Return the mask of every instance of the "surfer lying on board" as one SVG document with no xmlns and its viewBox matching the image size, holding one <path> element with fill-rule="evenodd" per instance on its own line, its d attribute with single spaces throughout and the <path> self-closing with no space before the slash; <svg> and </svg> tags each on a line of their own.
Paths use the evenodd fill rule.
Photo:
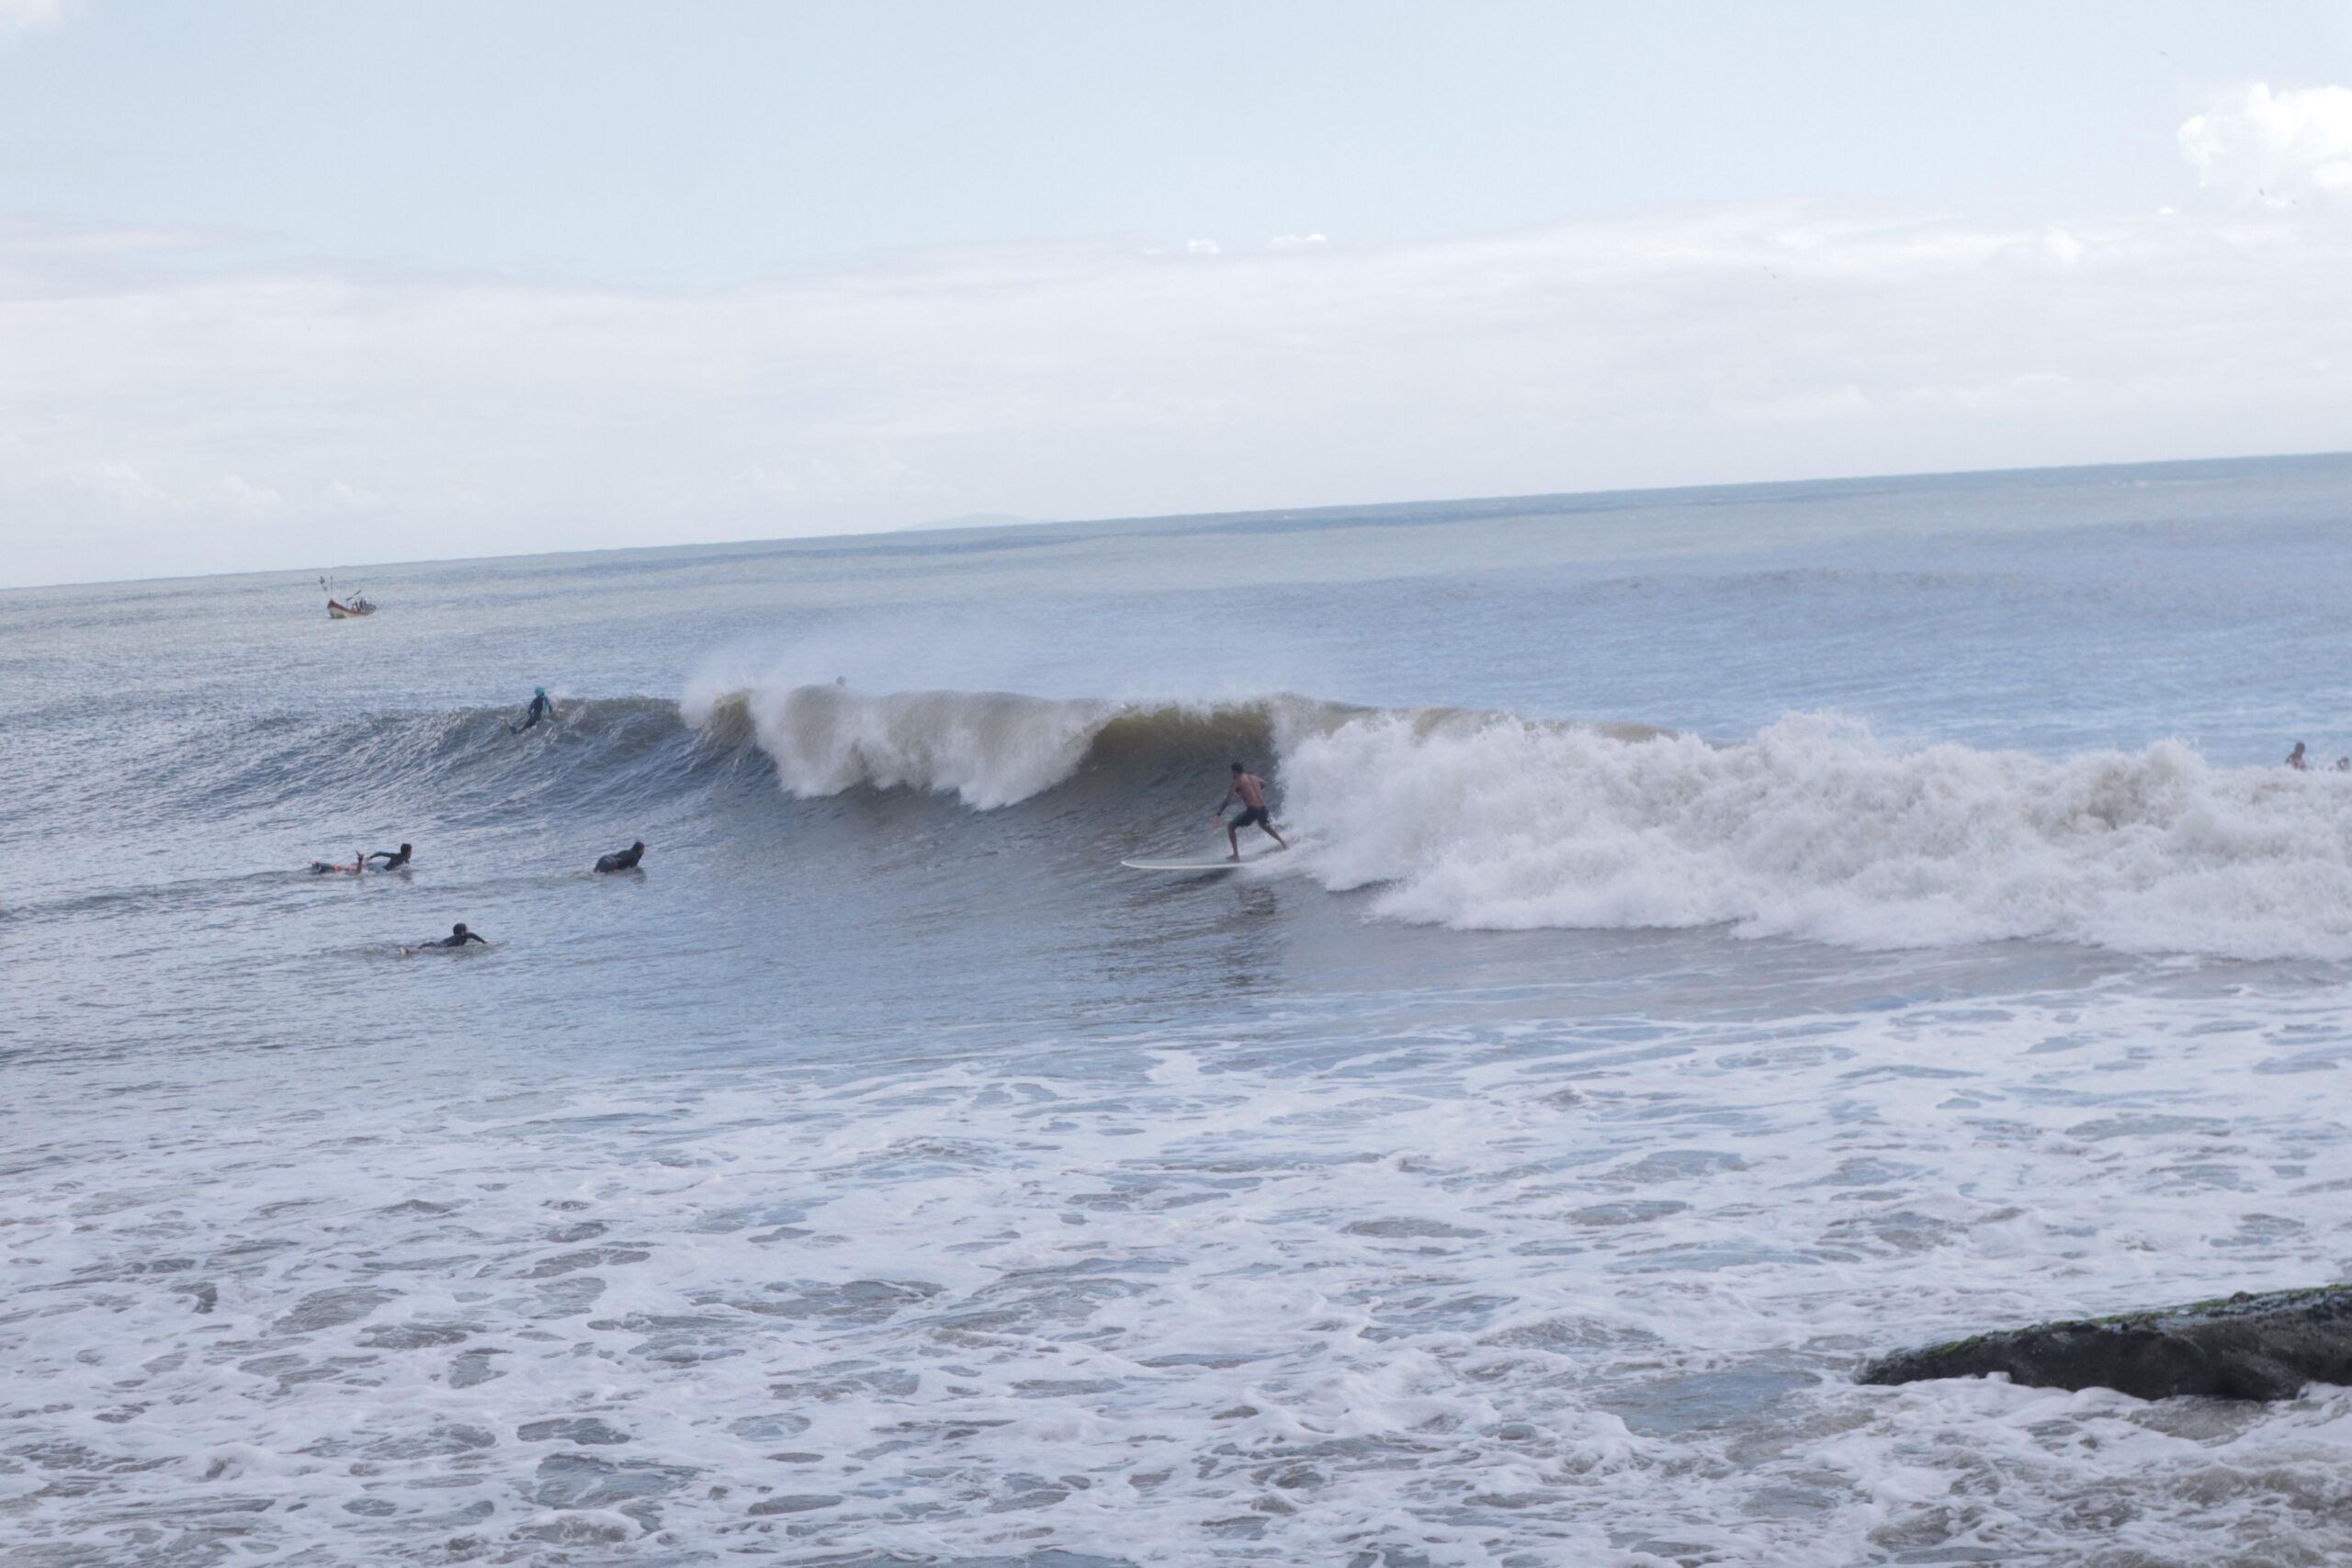
<svg viewBox="0 0 2352 1568">
<path fill-rule="evenodd" d="M 545 718 L 552 718 L 552 705 L 546 694 L 544 687 L 536 687 L 534 696 L 528 705 L 523 721 L 519 726 L 510 724 L 510 732 L 518 734 L 536 727 Z"/>
<path fill-rule="evenodd" d="M 374 852 L 362 858 L 362 864 L 380 859 L 385 863 L 373 869 L 388 872 L 406 867 L 410 863 L 412 856 L 412 845 L 403 841 L 396 852 Z"/>
<path fill-rule="evenodd" d="M 1245 809 L 1227 825 L 1231 850 L 1230 860 L 1239 861 L 1238 832 L 1241 828 L 1256 825 L 1280 846 L 1286 849 L 1286 842 L 1272 827 L 1263 794 L 1265 781 L 1247 772 L 1240 761 L 1231 763 L 1232 781 L 1216 813 L 1216 819 L 1222 820 L 1225 807 L 1238 795 Z"/>
<path fill-rule="evenodd" d="M 451 934 L 446 938 L 409 946 L 402 946 L 398 950 L 403 953 L 415 953 L 435 949 L 446 950 L 463 949 L 469 942 L 488 945 L 486 939 L 469 931 L 465 922 L 458 922 L 453 926 Z"/>
<path fill-rule="evenodd" d="M 355 851 L 354 860 L 348 864 L 318 861 L 310 862 L 309 869 L 313 874 L 339 874 L 357 875 L 365 869 L 367 857 Z"/>
<path fill-rule="evenodd" d="M 646 847 L 642 840 L 637 840 L 628 849 L 602 855 L 594 863 L 594 871 L 601 874 L 638 869 Z"/>
</svg>

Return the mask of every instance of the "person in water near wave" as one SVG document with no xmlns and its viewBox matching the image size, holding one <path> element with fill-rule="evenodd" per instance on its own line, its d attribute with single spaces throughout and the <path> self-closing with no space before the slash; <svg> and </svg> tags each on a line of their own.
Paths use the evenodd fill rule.
<svg viewBox="0 0 2352 1568">
<path fill-rule="evenodd" d="M 454 924 L 449 937 L 401 948 L 401 952 L 412 953 L 438 949 L 445 950 L 463 949 L 469 942 L 489 946 L 486 940 L 469 930 L 464 921 Z"/>
<path fill-rule="evenodd" d="M 397 852 L 373 852 L 363 858 L 362 864 L 380 859 L 384 863 L 375 869 L 387 872 L 406 867 L 412 860 L 412 846 L 407 842 L 401 842 Z"/>
<path fill-rule="evenodd" d="M 1272 826 L 1263 795 L 1265 781 L 1245 770 L 1240 761 L 1231 763 L 1232 781 L 1215 815 L 1215 819 L 1222 821 L 1225 808 L 1238 795 L 1245 808 L 1227 826 L 1231 852 L 1227 859 L 1239 861 L 1238 833 L 1241 828 L 1256 825 L 1283 849 L 1289 847 Z"/>
<path fill-rule="evenodd" d="M 594 866 L 594 871 L 601 874 L 638 869 L 646 847 L 642 840 L 637 840 L 628 849 L 601 855 Z"/>
<path fill-rule="evenodd" d="M 552 705 L 543 687 L 535 687 L 534 696 L 528 705 L 523 721 L 519 726 L 510 724 L 510 732 L 518 734 L 536 727 L 545 718 L 552 719 Z"/>
<path fill-rule="evenodd" d="M 2293 744 L 2292 749 L 2284 761 L 2286 766 L 2300 771 L 2307 770 L 2305 743 L 2299 740 Z"/>
</svg>

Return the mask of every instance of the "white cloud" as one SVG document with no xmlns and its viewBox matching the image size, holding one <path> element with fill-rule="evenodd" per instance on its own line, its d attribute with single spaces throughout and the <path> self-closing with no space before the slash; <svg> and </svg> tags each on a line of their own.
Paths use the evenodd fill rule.
<svg viewBox="0 0 2352 1568">
<path fill-rule="evenodd" d="M 191 269 L 141 246 L 0 247 L 0 570 L 19 581 L 880 529 L 978 509 L 1075 518 L 1442 496 L 2352 447 L 2352 314 L 2337 307 L 2352 262 L 2352 228 L 2296 213 L 2204 214 L 2011 226 L 1827 220 L 1782 209 L 1607 223 L 1397 249 L 1225 254 L 1215 266 L 1084 247 L 954 254 L 704 294 L 537 288 L 436 277 Z"/>
<path fill-rule="evenodd" d="M 243 476 L 232 473 L 222 476 L 215 491 L 221 503 L 232 512 L 250 515 L 274 512 L 284 504 L 284 497 L 276 491 L 245 479 Z"/>
<path fill-rule="evenodd" d="M 2046 371 L 2030 371 L 1976 385 L 1923 385 L 1906 389 L 1905 397 L 1927 406 L 1945 408 L 1971 414 L 2051 408 L 2066 400 L 2075 390 L 2073 381 L 2066 376 Z"/>
<path fill-rule="evenodd" d="M 17 32 L 54 26 L 62 20 L 65 8 L 65 0 L 0 0 L 0 38 Z"/>
<path fill-rule="evenodd" d="M 1270 243 L 1272 249 L 1281 250 L 1323 247 L 1329 243 L 1326 236 L 1317 232 L 1300 235 L 1283 235 L 1273 237 Z"/>
<path fill-rule="evenodd" d="M 119 460 L 102 460 L 90 464 L 72 476 L 73 480 L 119 511 L 134 514 L 155 511 L 168 504 L 169 498 L 162 489 L 154 485 L 133 465 Z"/>
<path fill-rule="evenodd" d="M 1185 248 L 1187 254 L 1194 255 L 1214 256 L 1222 254 L 1222 245 L 1214 238 L 1195 238 L 1187 241 Z"/>
<path fill-rule="evenodd" d="M 1860 386 L 1850 382 L 1833 389 L 1800 391 L 1730 410 L 1729 418 L 1748 423 L 1794 424 L 1858 419 L 1868 413 L 1871 400 Z"/>
<path fill-rule="evenodd" d="M 2275 92 L 2267 84 L 2256 83 L 2232 91 L 2207 111 L 2186 121 L 2178 130 L 2178 144 L 2203 186 L 2272 207 L 2289 206 L 2307 197 L 2352 201 L 2352 88 L 2332 85 Z"/>
</svg>

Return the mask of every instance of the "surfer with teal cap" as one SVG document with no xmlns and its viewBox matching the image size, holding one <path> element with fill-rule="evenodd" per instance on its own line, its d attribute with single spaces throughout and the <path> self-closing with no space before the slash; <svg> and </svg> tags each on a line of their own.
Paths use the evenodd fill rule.
<svg viewBox="0 0 2352 1568">
<path fill-rule="evenodd" d="M 1222 820 L 1226 806 L 1238 796 L 1244 808 L 1227 827 L 1231 852 L 1227 859 L 1239 862 L 1238 833 L 1240 829 L 1255 825 L 1284 849 L 1289 846 L 1272 827 L 1264 797 L 1265 781 L 1245 770 L 1240 761 L 1231 763 L 1232 781 L 1216 813 L 1216 819 Z"/>
<path fill-rule="evenodd" d="M 527 707 L 524 720 L 519 726 L 510 724 L 510 732 L 519 734 L 537 726 L 544 718 L 552 718 L 552 705 L 546 694 L 545 688 L 536 686 L 534 696 Z"/>
</svg>

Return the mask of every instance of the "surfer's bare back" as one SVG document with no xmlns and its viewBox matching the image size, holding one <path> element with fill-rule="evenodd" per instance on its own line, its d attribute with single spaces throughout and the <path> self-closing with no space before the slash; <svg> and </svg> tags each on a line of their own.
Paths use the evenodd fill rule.
<svg viewBox="0 0 2352 1568">
<path fill-rule="evenodd" d="M 1265 781 L 1245 770 L 1240 761 L 1231 763 L 1232 782 L 1216 811 L 1216 819 L 1222 820 L 1225 807 L 1238 795 L 1246 808 L 1227 825 L 1230 848 L 1229 860 L 1239 861 L 1238 832 L 1241 828 L 1256 825 L 1280 846 L 1286 849 L 1286 842 L 1272 827 L 1264 797 Z"/>
</svg>

